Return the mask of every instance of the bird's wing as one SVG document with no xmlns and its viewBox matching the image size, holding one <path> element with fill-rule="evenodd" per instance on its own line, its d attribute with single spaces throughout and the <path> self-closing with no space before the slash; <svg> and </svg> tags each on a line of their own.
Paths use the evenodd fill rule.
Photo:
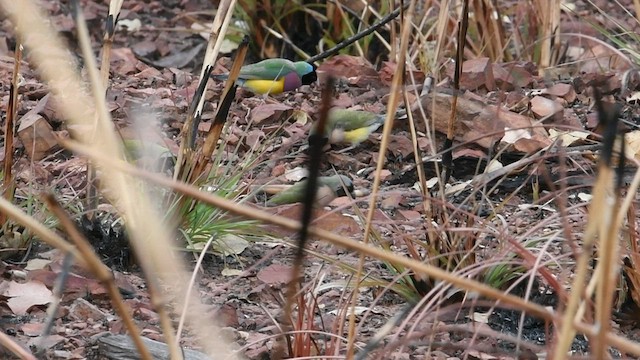
<svg viewBox="0 0 640 360">
<path fill-rule="evenodd" d="M 240 71 L 239 78 L 250 80 L 260 79 L 267 80 L 277 80 L 292 72 L 296 72 L 296 68 L 291 61 L 283 59 L 269 59 L 258 63 L 244 66 Z"/>
<path fill-rule="evenodd" d="M 386 116 L 364 111 L 355 111 L 339 109 L 334 109 L 330 118 L 330 129 L 338 128 L 346 131 L 350 131 L 362 128 L 367 128 L 374 125 L 380 125 L 384 123 Z"/>
<path fill-rule="evenodd" d="M 293 203 L 301 201 L 304 193 L 306 183 L 303 179 L 303 181 L 297 183 L 277 194 L 276 194 L 269 199 L 266 204 L 269 206 L 273 206 Z"/>
</svg>

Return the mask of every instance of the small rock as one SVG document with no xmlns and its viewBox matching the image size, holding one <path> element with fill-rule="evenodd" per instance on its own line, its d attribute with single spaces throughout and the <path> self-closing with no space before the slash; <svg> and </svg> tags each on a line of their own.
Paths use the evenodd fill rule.
<svg viewBox="0 0 640 360">
<path fill-rule="evenodd" d="M 274 167 L 271 172 L 271 176 L 276 177 L 280 176 L 284 174 L 286 170 L 285 164 L 283 163 L 275 166 Z"/>
<path fill-rule="evenodd" d="M 202 122 L 198 124 L 198 131 L 202 133 L 208 133 L 211 127 L 211 122 Z"/>
<path fill-rule="evenodd" d="M 505 101 L 505 106 L 517 112 L 526 109 L 526 107 L 529 103 L 529 98 L 521 92 L 517 91 L 508 91 Z"/>
<path fill-rule="evenodd" d="M 538 360 L 538 356 L 532 350 L 528 349 L 523 349 L 518 355 L 517 359 L 520 360 Z"/>
<path fill-rule="evenodd" d="M 411 221 L 416 220 L 420 220 L 422 216 L 421 215 L 418 211 L 410 210 L 398 210 L 398 213 L 402 216 L 407 220 Z"/>
<path fill-rule="evenodd" d="M 437 351 L 432 351 L 431 354 L 433 360 L 445 360 L 452 359 L 447 354 L 441 351 L 439 351 L 435 350 Z"/>
<path fill-rule="evenodd" d="M 152 322 L 156 322 L 159 320 L 159 316 L 155 311 L 142 307 L 137 310 L 137 315 L 136 313 L 138 319 Z"/>
<path fill-rule="evenodd" d="M 41 335 L 44 325 L 43 323 L 28 323 L 21 326 L 20 325 L 20 330 L 27 336 L 28 336 L 32 337 Z"/>
<path fill-rule="evenodd" d="M 553 96 L 560 97 L 564 99 L 569 103 L 573 103 L 576 99 L 577 95 L 572 85 L 564 83 L 557 83 L 546 89 L 545 93 Z"/>
<path fill-rule="evenodd" d="M 399 204 L 402 199 L 402 194 L 398 193 L 394 194 L 392 194 L 385 198 L 381 203 L 381 208 L 385 210 L 393 210 L 397 208 Z"/>
<path fill-rule="evenodd" d="M 535 96 L 531 101 L 531 109 L 534 115 L 539 119 L 549 117 L 554 120 L 561 120 L 563 115 L 564 109 L 561 105 L 554 101 L 549 99 L 542 96 Z"/>
<path fill-rule="evenodd" d="M 383 169 L 380 174 L 380 178 L 382 181 L 393 174 L 391 172 L 387 169 Z M 368 179 L 373 180 L 375 177 L 375 171 L 372 171 L 367 177 Z"/>
<path fill-rule="evenodd" d="M 598 124 L 598 116 L 597 112 L 593 112 L 586 115 L 586 128 L 589 129 L 595 129 Z"/>
<path fill-rule="evenodd" d="M 395 352 L 391 354 L 393 359 L 402 360 L 408 360 L 410 359 L 410 355 L 408 353 L 402 352 Z"/>
<path fill-rule="evenodd" d="M 109 330 L 111 333 L 115 333 L 118 334 L 122 332 L 124 328 L 124 326 L 122 322 L 122 320 L 115 320 L 117 321 L 110 322 L 109 325 Z"/>
<path fill-rule="evenodd" d="M 85 322 L 75 322 L 77 323 L 73 323 L 72 326 L 73 329 L 81 330 L 87 328 L 88 324 Z"/>
<path fill-rule="evenodd" d="M 570 128 L 578 130 L 584 130 L 584 127 L 580 119 L 576 114 L 574 110 L 570 108 L 565 108 L 564 111 L 562 119 L 559 123 L 560 124 L 568 126 Z"/>
<path fill-rule="evenodd" d="M 524 67 L 513 63 L 509 64 L 492 64 L 492 69 L 495 82 L 498 88 L 505 91 L 509 91 L 529 87 L 533 82 L 533 74 Z"/>
<path fill-rule="evenodd" d="M 63 350 L 54 350 L 53 354 L 55 359 L 70 359 L 74 357 L 73 353 Z"/>
<path fill-rule="evenodd" d="M 328 206 L 333 207 L 339 207 L 348 206 L 353 203 L 353 199 L 347 196 L 342 196 L 344 197 L 339 197 L 332 200 L 328 205 Z"/>
<path fill-rule="evenodd" d="M 587 51 L 575 62 L 580 65 L 579 70 L 582 73 L 598 73 L 604 71 L 615 71 L 621 73 L 630 68 L 630 63 L 613 51 L 610 45 L 606 44 L 596 44 L 596 45 L 589 47 L 589 51 Z"/>
<path fill-rule="evenodd" d="M 40 337 L 40 336 L 32 338 L 27 344 L 31 349 L 35 349 L 37 351 L 49 349 L 62 343 L 65 341 L 65 337 L 58 335 L 50 335 L 45 338 Z"/>
<path fill-rule="evenodd" d="M 461 76 L 460 77 L 460 84 L 461 88 L 469 90 L 474 90 L 484 86 L 487 90 L 491 91 L 495 89 L 496 85 L 493 72 L 493 68 L 489 58 L 478 58 L 476 59 L 468 60 L 463 63 Z"/>
<path fill-rule="evenodd" d="M 71 304 L 70 309 L 70 316 L 75 320 L 91 322 L 91 320 L 98 321 L 104 320 L 108 315 L 96 306 L 90 303 L 86 300 L 82 298 L 78 298 Z"/>
<path fill-rule="evenodd" d="M 255 360 L 267 358 L 270 358 L 269 353 L 269 348 L 265 345 L 263 345 L 256 348 L 249 348 L 244 354 L 247 358 L 251 360 Z"/>
</svg>

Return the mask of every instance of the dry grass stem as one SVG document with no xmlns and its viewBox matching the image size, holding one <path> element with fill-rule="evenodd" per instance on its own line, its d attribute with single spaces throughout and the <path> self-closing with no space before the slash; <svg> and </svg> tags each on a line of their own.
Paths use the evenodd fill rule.
<svg viewBox="0 0 640 360">
<path fill-rule="evenodd" d="M 380 147 L 372 190 L 370 200 L 369 209 L 367 214 L 363 236 L 363 244 L 367 246 L 372 228 L 372 222 L 376 207 L 377 196 L 381 181 L 381 173 L 385 163 L 387 150 L 398 105 L 402 97 L 401 89 L 404 81 L 405 59 L 408 47 L 410 30 L 412 29 L 412 22 L 415 9 L 415 0 L 411 0 L 409 7 L 404 14 L 404 20 L 401 37 L 396 70 L 393 76 L 391 88 L 391 95 L 388 103 L 386 112 L 387 116 L 383 126 L 383 135 Z M 351 308 L 355 309 L 356 301 L 358 298 L 359 287 L 362 277 L 362 271 L 364 264 L 366 253 L 360 253 L 357 271 L 354 280 L 355 284 L 351 302 Z M 347 353 L 346 357 L 350 360 L 353 356 L 355 336 L 355 311 L 351 311 L 349 318 L 349 324 Z"/>
<path fill-rule="evenodd" d="M 53 91 L 63 116 L 68 119 L 70 128 L 80 128 L 87 123 L 87 119 L 94 119 L 96 108 L 100 114 L 97 128 L 102 137 L 90 144 L 102 154 L 109 154 L 110 159 L 122 159 L 122 153 L 109 116 L 104 107 L 104 90 L 94 82 L 94 94 L 99 94 L 97 104 L 87 94 L 81 80 L 73 67 L 73 60 L 41 12 L 32 1 L 17 1 L 4 0 L 0 3 L 28 48 L 34 65 Z M 122 212 L 139 263 L 149 277 L 158 276 L 174 295 L 179 310 L 188 304 L 183 304 L 181 295 L 187 292 L 188 275 L 179 260 L 174 257 L 170 237 L 171 231 L 163 226 L 162 222 L 148 198 L 130 184 L 131 179 L 122 173 L 109 171 L 109 175 L 101 179 L 105 192 L 115 206 Z M 231 354 L 228 343 L 218 339 L 219 330 L 207 319 L 199 315 L 205 311 L 196 299 L 191 298 L 189 321 L 194 327 L 194 334 L 200 334 L 199 342 L 208 354 Z M 79 131 L 72 134 L 85 143 L 91 143 L 86 133 Z M 95 68 L 95 63 L 88 63 L 93 59 L 84 57 L 90 71 Z M 96 162 L 96 166 L 110 168 L 108 164 Z M 173 338 L 171 333 L 164 335 L 168 338 Z"/>
<path fill-rule="evenodd" d="M 18 357 L 23 360 L 37 360 L 37 358 L 30 353 L 19 345 L 12 339 L 8 335 L 3 332 L 0 332 L 0 344 L 9 351 Z"/>
<path fill-rule="evenodd" d="M 310 226 L 309 234 L 338 246 L 384 261 L 405 267 L 414 271 L 419 274 L 438 280 L 469 292 L 476 293 L 504 304 L 511 305 L 534 316 L 562 325 L 562 319 L 556 314 L 540 305 L 526 301 L 519 297 L 502 292 L 482 283 L 441 269 L 437 267 L 404 257 L 336 234 L 332 232 Z M 292 231 L 300 231 L 300 222 L 235 203 L 209 193 L 205 193 L 190 185 L 174 181 L 165 177 L 136 168 L 122 161 L 117 161 L 78 143 L 70 141 L 62 141 L 63 145 L 78 154 L 92 158 L 108 164 L 113 168 L 152 182 L 157 185 L 171 188 L 185 195 L 220 208 L 242 217 L 253 219 L 269 224 L 277 225 Z M 640 356 L 640 344 L 609 332 L 607 336 L 607 342 L 623 351 Z M 578 320 L 572 324 L 579 331 L 589 336 L 593 336 L 597 333 L 594 327 Z"/>
<path fill-rule="evenodd" d="M 73 255 L 75 260 L 79 262 L 81 266 L 86 267 L 87 263 L 80 255 L 76 248 L 36 219 L 28 215 L 15 205 L 3 198 L 0 198 L 0 212 L 7 215 L 9 218 L 33 232 L 37 238 L 51 246 Z"/>
<path fill-rule="evenodd" d="M 19 92 L 19 82 L 20 68 L 22 60 L 22 44 L 17 41 L 15 50 L 13 76 L 12 75 L 9 101 L 7 106 L 4 133 L 4 158 L 2 196 L 10 202 L 14 201 L 15 187 L 13 176 L 12 167 L 14 163 L 14 140 Z M 7 220 L 5 215 L 0 213 L 0 226 L 4 227 Z"/>
<path fill-rule="evenodd" d="M 96 60 L 93 54 L 88 29 L 82 15 L 78 13 L 78 29 L 80 46 L 84 56 L 96 107 L 94 116 L 96 121 L 94 130 L 99 130 L 100 135 L 105 136 L 105 132 L 112 137 L 106 136 L 106 140 L 101 147 L 112 154 L 117 154 L 117 158 L 124 159 L 124 154 L 117 139 L 111 119 L 108 113 L 104 95 L 105 87 L 99 76 Z M 153 306 L 160 318 L 160 322 L 172 359 L 182 359 L 182 354 L 175 339 L 174 331 L 170 317 L 165 306 L 165 300 L 159 290 L 159 285 L 153 275 L 155 265 L 144 256 L 145 252 L 142 250 L 146 233 L 137 227 L 138 233 L 130 231 L 139 242 L 134 241 L 132 245 L 136 252 L 138 260 L 142 266 L 147 282 L 147 286 Z M 150 226 L 153 221 L 160 221 L 160 219 L 140 215 L 136 212 L 142 209 L 151 209 L 151 204 L 144 201 L 143 196 L 136 194 L 135 187 L 129 185 L 125 177 L 120 174 L 115 176 L 110 175 L 106 178 L 114 181 L 110 184 L 112 190 L 117 190 L 121 197 L 115 197 L 110 200 L 125 206 L 121 210 L 125 218 L 132 217 L 142 221 L 147 221 L 146 226 Z M 84 139 L 90 144 L 96 143 L 95 133 Z M 141 200 L 141 207 L 136 209 L 136 196 Z M 150 239 L 146 239 L 148 246 L 153 246 Z M 95 163 L 96 167 L 100 170 L 100 163 Z M 169 243 L 168 237 L 164 240 Z M 104 187 L 109 190 L 109 185 Z M 136 342 L 137 346 L 142 344 Z M 109 184 L 109 180 L 104 183 Z"/>
<path fill-rule="evenodd" d="M 44 195 L 44 200 L 49 208 L 59 220 L 62 227 L 77 248 L 80 255 L 87 263 L 87 267 L 106 288 L 115 310 L 122 320 L 143 360 L 151 360 L 152 356 L 146 347 L 140 336 L 140 332 L 132 318 L 130 308 L 126 306 L 119 290 L 114 281 L 113 275 L 110 269 L 102 263 L 87 240 L 79 231 L 74 223 L 52 194 L 48 193 Z"/>
</svg>

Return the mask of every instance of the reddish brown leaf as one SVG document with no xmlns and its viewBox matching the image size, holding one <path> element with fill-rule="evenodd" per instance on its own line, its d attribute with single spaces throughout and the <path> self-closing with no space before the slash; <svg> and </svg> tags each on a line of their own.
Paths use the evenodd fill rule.
<svg viewBox="0 0 640 360">
<path fill-rule="evenodd" d="M 19 315 L 24 315 L 27 313 L 28 309 L 35 305 L 41 305 L 48 304 L 52 299 L 52 293 L 42 282 L 36 281 L 31 281 L 24 283 L 19 283 L 13 281 L 6 283 L 1 292 L 2 296 L 8 297 L 7 304 L 14 314 Z"/>
<path fill-rule="evenodd" d="M 275 285 L 286 284 L 293 278 L 291 273 L 292 267 L 287 265 L 279 264 L 273 264 L 259 271 L 256 277 L 263 282 L 269 285 Z"/>
<path fill-rule="evenodd" d="M 254 108 L 252 112 L 252 119 L 254 124 L 258 124 L 269 118 L 273 116 L 277 113 L 281 113 L 284 111 L 291 110 L 293 107 L 280 103 L 272 103 L 266 104 L 259 105 Z"/>
<path fill-rule="evenodd" d="M 323 84 L 327 74 L 340 78 L 345 79 L 349 84 L 360 87 L 379 87 L 383 85 L 377 72 L 370 63 L 361 57 L 345 55 L 338 55 L 329 59 L 318 67 L 318 75 L 320 83 Z"/>
</svg>

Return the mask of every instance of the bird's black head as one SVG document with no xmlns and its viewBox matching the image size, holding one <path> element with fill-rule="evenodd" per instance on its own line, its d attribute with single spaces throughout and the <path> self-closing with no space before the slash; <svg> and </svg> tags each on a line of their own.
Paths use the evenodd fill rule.
<svg viewBox="0 0 640 360">
<path fill-rule="evenodd" d="M 349 178 L 345 176 L 341 176 L 342 180 L 343 180 L 344 186 L 339 186 L 339 187 L 336 192 L 337 196 L 340 197 L 349 195 L 349 196 L 353 197 L 354 195 L 354 186 L 353 182 Z"/>
<path fill-rule="evenodd" d="M 317 81 L 317 74 L 316 72 L 317 66 L 313 64 L 309 64 L 313 67 L 313 70 L 310 72 L 302 76 L 301 79 L 302 85 L 309 85 Z"/>
</svg>

